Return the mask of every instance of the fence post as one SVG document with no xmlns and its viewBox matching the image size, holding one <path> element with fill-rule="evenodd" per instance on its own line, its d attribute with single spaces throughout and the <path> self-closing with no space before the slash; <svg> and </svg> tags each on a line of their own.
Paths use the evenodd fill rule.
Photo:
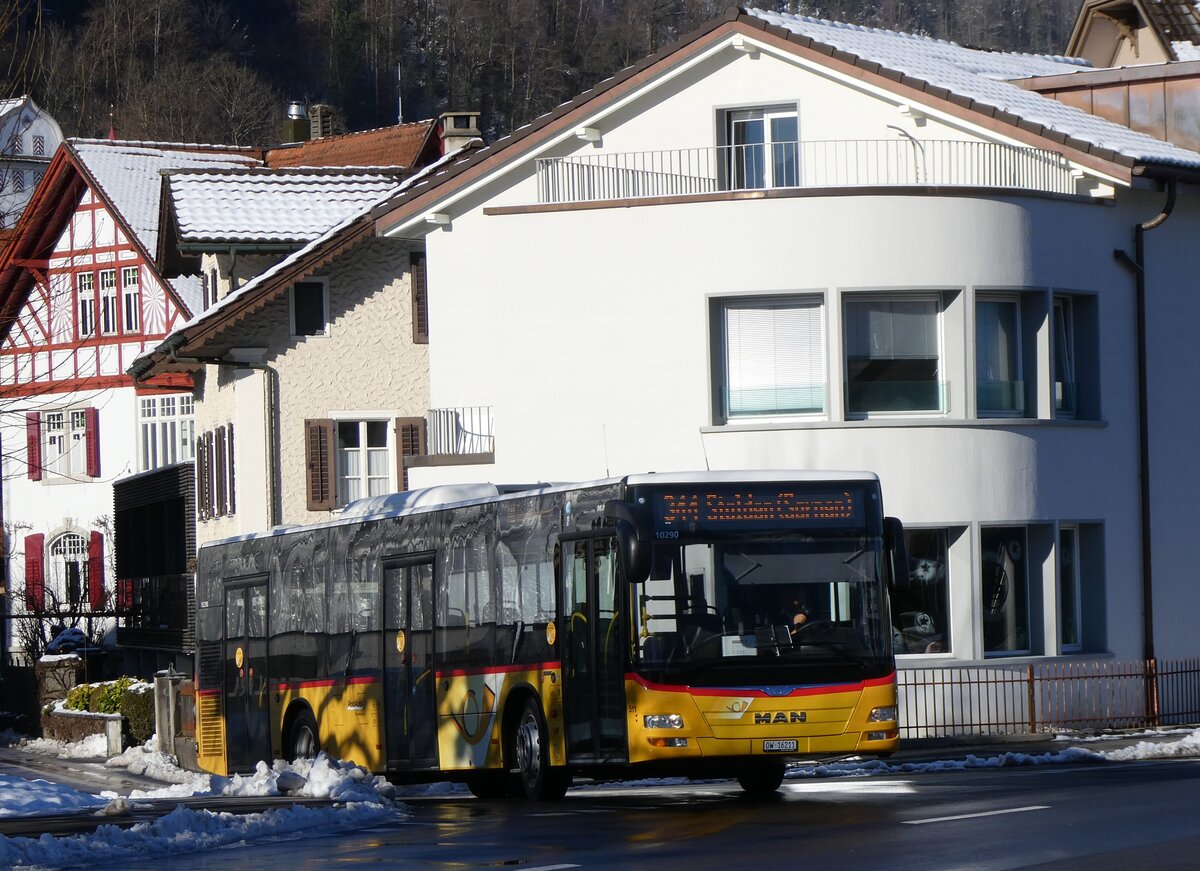
<svg viewBox="0 0 1200 871">
<path fill-rule="evenodd" d="M 1156 728 L 1159 724 L 1159 706 L 1157 676 L 1157 660 L 1153 658 L 1146 661 L 1145 676 L 1146 710 L 1147 725 L 1152 728 Z"/>
<path fill-rule="evenodd" d="M 1028 728 L 1029 734 L 1036 734 L 1037 728 L 1036 696 L 1035 683 L 1034 666 L 1030 663 L 1027 667 L 1027 691 L 1028 713 Z"/>
</svg>

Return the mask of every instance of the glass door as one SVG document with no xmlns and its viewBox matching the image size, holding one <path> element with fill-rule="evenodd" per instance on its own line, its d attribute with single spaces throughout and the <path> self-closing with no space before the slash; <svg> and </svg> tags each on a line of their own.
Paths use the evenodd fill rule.
<svg viewBox="0 0 1200 871">
<path fill-rule="evenodd" d="M 388 769 L 430 768 L 437 766 L 435 680 L 433 669 L 433 554 L 402 558 L 384 565 L 384 698 Z"/>
<path fill-rule="evenodd" d="M 225 614 L 224 689 L 228 767 L 230 773 L 254 770 L 257 761 L 271 761 L 267 651 L 267 586 L 265 578 L 257 581 L 227 586 L 225 593 Z"/>
<path fill-rule="evenodd" d="M 627 759 L 624 693 L 626 613 L 621 609 L 624 598 L 618 586 L 616 539 L 604 537 L 563 542 L 563 589 L 562 601 L 564 700 L 565 727 L 568 759 L 572 762 L 618 762 Z"/>
</svg>

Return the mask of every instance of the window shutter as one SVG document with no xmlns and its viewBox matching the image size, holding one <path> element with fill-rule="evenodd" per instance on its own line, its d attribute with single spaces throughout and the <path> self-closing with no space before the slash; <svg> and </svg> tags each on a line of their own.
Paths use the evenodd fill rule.
<svg viewBox="0 0 1200 871">
<path fill-rule="evenodd" d="M 236 505 L 235 494 L 234 432 L 232 422 L 227 427 L 227 460 L 228 482 L 227 488 L 228 508 L 228 514 L 234 514 Z"/>
<path fill-rule="evenodd" d="M 102 611 L 105 603 L 103 548 L 103 535 L 97 531 L 92 531 L 89 536 L 88 549 L 88 592 L 90 608 L 94 611 Z"/>
<path fill-rule="evenodd" d="M 100 476 L 100 458 L 98 424 L 99 413 L 98 408 L 85 408 L 86 475 L 95 478 Z"/>
<path fill-rule="evenodd" d="M 27 460 L 27 473 L 30 480 L 40 481 L 42 476 L 41 421 L 40 412 L 28 412 L 26 416 Z"/>
<path fill-rule="evenodd" d="M 44 606 L 44 534 L 31 534 L 24 537 L 25 584 L 25 607 L 27 611 L 36 612 L 43 610 Z"/>
<path fill-rule="evenodd" d="M 200 520 L 208 520 L 211 516 L 211 498 L 209 486 L 209 459 L 205 450 L 205 434 L 196 438 L 195 464 L 197 509 Z"/>
<path fill-rule="evenodd" d="M 133 579 L 121 579 L 117 581 L 117 606 L 118 610 L 128 612 L 132 610 L 133 600 Z"/>
<path fill-rule="evenodd" d="M 307 509 L 311 511 L 330 510 L 336 507 L 336 477 L 333 421 L 329 419 L 311 419 L 305 421 L 306 475 Z"/>
<path fill-rule="evenodd" d="M 424 252 L 411 252 L 410 257 L 410 278 L 412 298 L 413 344 L 427 344 L 429 340 L 428 329 L 428 310 L 426 268 L 426 256 Z"/>
<path fill-rule="evenodd" d="M 426 423 L 424 418 L 418 417 L 398 417 L 395 422 L 395 442 L 397 446 L 397 467 L 400 490 L 408 490 L 408 485 L 407 469 L 405 461 L 407 457 L 426 454 Z"/>
<path fill-rule="evenodd" d="M 222 426 L 217 428 L 213 444 L 214 483 L 215 489 L 213 510 L 216 515 L 224 515 L 228 513 L 227 496 L 227 462 L 226 428 Z"/>
</svg>

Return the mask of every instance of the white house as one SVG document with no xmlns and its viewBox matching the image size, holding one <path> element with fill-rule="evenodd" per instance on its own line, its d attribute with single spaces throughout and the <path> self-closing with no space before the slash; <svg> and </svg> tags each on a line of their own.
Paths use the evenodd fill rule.
<svg viewBox="0 0 1200 871">
<path fill-rule="evenodd" d="M 1013 82 L 1085 70 L 1081 61 L 971 50 L 942 41 L 789 15 L 736 9 L 681 42 L 637 64 L 395 200 L 376 225 L 382 236 L 424 243 L 428 266 L 431 407 L 489 407 L 496 436 L 490 465 L 410 467 L 413 486 L 471 480 L 566 480 L 700 468 L 870 469 L 881 476 L 887 510 L 906 522 L 913 582 L 895 604 L 899 649 L 907 666 L 1081 655 L 1130 658 L 1194 655 L 1194 556 L 1187 519 L 1200 479 L 1191 444 L 1200 413 L 1185 397 L 1200 371 L 1195 335 L 1200 312 L 1191 242 L 1200 230 L 1200 154 L 1064 104 Z M 1145 350 L 1145 389 L 1139 379 L 1139 336 Z M 1148 432 L 1143 469 L 1139 420 Z"/>
</svg>

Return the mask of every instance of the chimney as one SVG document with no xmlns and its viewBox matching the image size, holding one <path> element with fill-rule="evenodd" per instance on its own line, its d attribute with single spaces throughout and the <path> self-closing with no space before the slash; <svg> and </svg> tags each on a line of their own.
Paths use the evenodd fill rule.
<svg viewBox="0 0 1200 871">
<path fill-rule="evenodd" d="M 478 127 L 480 112 L 446 112 L 439 117 L 439 136 L 441 143 L 441 151 L 443 155 L 464 147 L 470 140 L 482 137 Z"/>
<path fill-rule="evenodd" d="M 282 142 L 287 145 L 306 141 L 309 137 L 309 123 L 305 106 L 302 101 L 293 100 L 288 103 L 283 129 Z"/>
<path fill-rule="evenodd" d="M 345 132 L 343 126 L 335 116 L 333 108 L 326 104 L 314 104 L 309 111 L 310 139 L 319 139 L 341 134 Z"/>
</svg>

